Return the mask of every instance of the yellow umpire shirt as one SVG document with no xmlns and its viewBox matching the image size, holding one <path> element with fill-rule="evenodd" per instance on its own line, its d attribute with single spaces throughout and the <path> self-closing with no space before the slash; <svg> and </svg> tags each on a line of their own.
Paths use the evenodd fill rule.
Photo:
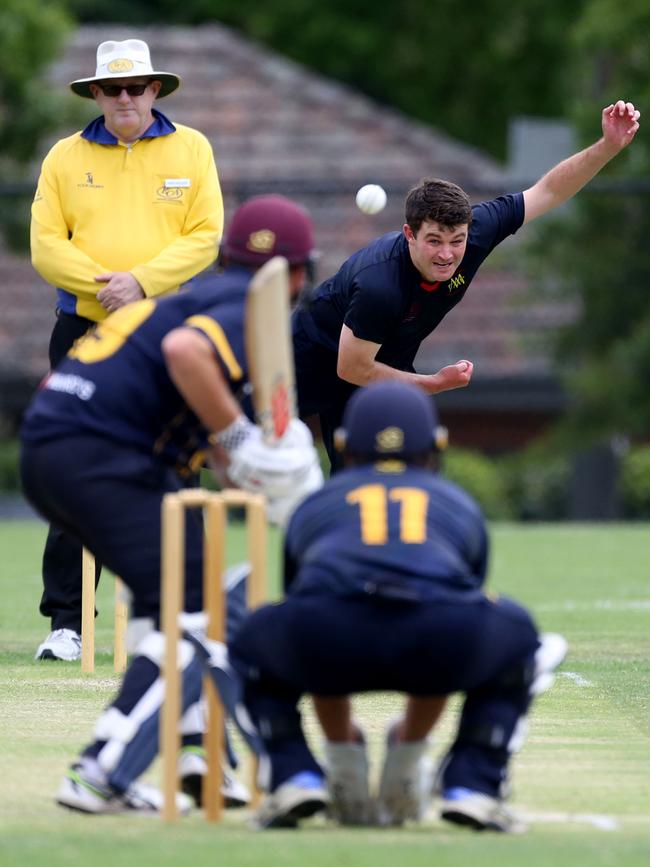
<svg viewBox="0 0 650 867">
<path fill-rule="evenodd" d="M 32 207 L 31 250 L 33 267 L 49 283 L 57 287 L 59 308 L 98 322 L 109 314 L 95 297 L 104 284 L 95 282 L 95 276 L 112 271 L 129 271 L 134 275 L 149 298 L 172 291 L 214 262 L 223 229 L 223 201 L 212 149 L 205 135 L 189 127 L 172 123 L 156 110 L 154 122 L 141 139 L 126 145 L 107 132 L 101 117 L 90 123 L 85 129 L 57 142 L 45 157 Z"/>
</svg>

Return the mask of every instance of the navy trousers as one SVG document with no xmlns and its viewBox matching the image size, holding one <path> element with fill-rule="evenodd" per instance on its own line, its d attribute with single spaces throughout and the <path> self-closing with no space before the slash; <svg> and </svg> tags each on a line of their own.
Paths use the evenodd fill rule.
<svg viewBox="0 0 650 867">
<path fill-rule="evenodd" d="M 457 736 L 444 763 L 443 786 L 462 786 L 496 796 L 505 779 L 510 752 L 508 746 L 518 721 L 528 710 L 538 633 L 527 611 L 506 598 L 494 602 L 477 594 L 471 602 L 459 597 L 459 601 L 431 602 L 405 602 L 375 598 L 339 598 L 328 596 L 292 596 L 279 605 L 266 606 L 249 615 L 231 645 L 231 662 L 245 680 L 245 703 L 264 740 L 272 764 L 271 790 L 299 771 L 319 769 L 304 739 L 297 703 L 303 694 L 334 696 L 382 690 L 422 696 L 466 693 L 465 701 Z"/>
<path fill-rule="evenodd" d="M 161 506 L 164 493 L 180 490 L 182 483 L 175 471 L 148 455 L 97 436 L 86 435 L 54 440 L 36 445 L 24 443 L 21 452 L 21 470 L 24 492 L 36 509 L 57 528 L 88 548 L 99 561 L 121 578 L 133 593 L 132 613 L 134 617 L 151 617 L 158 623 L 160 603 Z M 199 611 L 202 607 L 202 564 L 203 534 L 200 510 L 187 512 L 186 531 L 186 584 L 185 611 Z"/>
<path fill-rule="evenodd" d="M 64 532 L 57 525 L 50 525 L 43 555 L 42 567 L 43 591 L 39 611 L 44 616 L 51 619 L 52 630 L 66 628 L 81 633 L 81 562 L 82 558 L 81 545 L 76 537 Z M 57 319 L 51 335 L 48 352 L 50 367 L 54 368 L 61 362 L 76 340 L 85 334 L 95 323 L 86 318 L 57 311 Z M 101 562 L 96 559 L 96 585 L 99 580 L 101 569 Z"/>
</svg>

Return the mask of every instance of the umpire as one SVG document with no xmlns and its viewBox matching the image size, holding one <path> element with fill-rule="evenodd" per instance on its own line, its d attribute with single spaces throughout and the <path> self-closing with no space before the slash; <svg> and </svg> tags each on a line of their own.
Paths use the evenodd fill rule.
<svg viewBox="0 0 650 867">
<path fill-rule="evenodd" d="M 485 521 L 478 506 L 463 490 L 433 472 L 446 432 L 438 427 L 432 403 L 416 386 L 387 381 L 363 388 L 350 399 L 338 438 L 347 466 L 297 508 L 288 527 L 285 546 L 287 597 L 283 603 L 259 609 L 248 617 L 231 646 L 231 661 L 245 680 L 245 703 L 262 736 L 270 761 L 269 794 L 257 815 L 260 827 L 295 826 L 299 820 L 328 806 L 342 824 L 399 824 L 424 815 L 432 788 L 427 737 L 450 693 L 463 692 L 465 699 L 457 734 L 438 775 L 443 818 L 478 829 L 517 830 L 517 818 L 504 806 L 509 758 L 523 737 L 525 719 L 533 695 L 551 685 L 553 670 L 565 656 L 566 642 L 558 635 L 540 636 L 528 612 L 515 602 L 484 593 L 488 548 Z M 408 695 L 404 716 L 386 731 L 386 754 L 376 801 L 370 795 L 364 734 L 350 714 L 350 694 L 387 689 Z M 298 703 L 302 695 L 311 693 L 326 740 L 327 780 L 304 740 Z"/>
<path fill-rule="evenodd" d="M 169 294 L 214 261 L 223 225 L 222 197 L 211 145 L 199 131 L 172 122 L 153 105 L 181 85 L 178 75 L 153 69 L 147 44 L 140 39 L 102 42 L 97 49 L 96 75 L 70 83 L 73 93 L 96 102 L 101 113 L 85 129 L 57 142 L 45 156 L 32 209 L 31 234 L 32 263 L 40 275 L 57 289 L 57 318 L 49 345 L 49 364 L 54 370 L 78 337 L 116 310 L 133 301 Z M 77 540 L 55 527 L 50 527 L 43 558 L 43 594 L 39 612 L 50 619 L 52 632 L 38 648 L 36 659 L 78 660 L 81 650 L 81 548 Z"/>
</svg>

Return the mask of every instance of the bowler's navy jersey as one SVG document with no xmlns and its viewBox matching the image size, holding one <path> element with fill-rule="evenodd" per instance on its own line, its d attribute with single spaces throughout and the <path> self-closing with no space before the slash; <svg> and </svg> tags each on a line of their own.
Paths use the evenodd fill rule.
<svg viewBox="0 0 650 867">
<path fill-rule="evenodd" d="M 484 518 L 476 502 L 458 486 L 427 470 L 392 461 L 343 470 L 331 478 L 324 487 L 305 500 L 292 515 L 285 541 L 285 586 L 289 593 L 346 596 L 373 594 L 395 599 L 438 599 L 461 594 L 473 599 L 486 578 L 488 543 Z"/>
<path fill-rule="evenodd" d="M 448 281 L 430 284 L 425 282 L 411 260 L 407 241 L 402 232 L 389 233 L 375 240 L 346 260 L 335 275 L 318 286 L 303 306 L 295 313 L 310 338 L 333 352 L 337 352 L 342 324 L 347 325 L 357 338 L 382 345 L 375 359 L 397 369 L 410 370 L 421 343 L 436 327 L 448 312 L 461 300 L 482 262 L 498 244 L 521 227 L 524 217 L 523 193 L 502 196 L 473 206 L 466 251 L 459 267 Z"/>
<path fill-rule="evenodd" d="M 210 273 L 194 280 L 190 291 L 159 300 L 145 299 L 125 306 L 108 317 L 76 344 L 66 358 L 42 383 L 26 414 L 21 435 L 26 442 L 36 443 L 70 435 L 92 433 L 159 456 L 180 471 L 201 467 L 208 433 L 181 396 L 169 376 L 162 351 L 162 339 L 174 328 L 186 326 L 199 330 L 210 342 L 225 378 L 234 393 L 248 380 L 243 331 L 245 304 L 251 273 L 247 269 L 231 267 L 221 274 Z"/>
</svg>

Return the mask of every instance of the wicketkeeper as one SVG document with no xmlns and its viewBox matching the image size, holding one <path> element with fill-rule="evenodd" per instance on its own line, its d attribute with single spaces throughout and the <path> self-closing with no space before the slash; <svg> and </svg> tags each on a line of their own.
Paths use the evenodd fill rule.
<svg viewBox="0 0 650 867">
<path fill-rule="evenodd" d="M 549 687 L 567 648 L 562 636 L 539 634 L 528 612 L 517 603 L 484 591 L 489 546 L 485 522 L 477 503 L 461 489 L 434 472 L 444 439 L 430 399 L 413 385 L 386 381 L 363 388 L 351 398 L 338 439 L 347 466 L 297 508 L 288 525 L 285 545 L 287 600 L 261 608 L 249 615 L 230 646 L 230 662 L 244 680 L 243 700 L 264 742 L 270 765 L 267 797 L 257 817 L 260 827 L 295 826 L 301 819 L 327 807 L 339 823 L 396 825 L 423 817 L 434 785 L 427 737 L 449 694 L 460 692 L 466 695 L 456 736 L 437 775 L 442 818 L 479 829 L 516 830 L 517 819 L 504 805 L 510 757 L 523 740 L 526 718 L 533 696 Z M 385 756 L 378 792 L 370 793 L 365 735 L 350 713 L 349 695 L 376 690 L 395 690 L 408 696 L 403 716 L 387 727 Z M 304 738 L 298 702 L 304 694 L 312 695 L 325 738 L 325 769 L 313 757 Z"/>
<path fill-rule="evenodd" d="M 300 291 L 313 248 L 312 224 L 304 209 L 282 196 L 261 196 L 244 203 L 234 214 L 224 244 L 224 269 L 198 277 L 190 291 L 161 301 L 146 299 L 119 309 L 76 345 L 64 361 L 45 379 L 27 412 L 22 432 L 22 476 L 25 493 L 44 518 L 73 535 L 131 589 L 133 618 L 152 621 L 154 627 L 140 640 L 116 698 L 98 720 L 93 739 L 61 782 L 58 803 L 87 813 L 158 810 L 160 794 L 136 781 L 157 753 L 158 715 L 163 696 L 160 667 L 165 642 L 159 628 L 160 592 L 161 506 L 164 495 L 178 490 L 208 460 L 237 486 L 267 494 L 273 515 L 283 513 L 323 481 L 310 431 L 295 419 L 276 448 L 265 445 L 259 428 L 243 413 L 248 377 L 243 329 L 247 291 L 253 272 L 278 253 L 287 259 L 292 293 Z M 190 642 L 181 642 L 185 746 L 200 744 L 201 719 L 195 708 L 201 696 L 202 664 Z M 189 514 L 186 529 L 186 580 L 184 610 L 189 614 L 202 612 L 203 529 L 199 514 Z M 181 776 L 196 778 L 203 768 L 191 749 L 186 769 L 181 755 Z"/>
</svg>

